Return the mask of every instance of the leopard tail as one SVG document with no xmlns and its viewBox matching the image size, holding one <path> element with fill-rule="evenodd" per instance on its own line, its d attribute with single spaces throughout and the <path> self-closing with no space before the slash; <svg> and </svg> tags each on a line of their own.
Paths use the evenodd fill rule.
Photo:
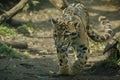
<svg viewBox="0 0 120 80">
<path fill-rule="evenodd" d="M 89 26 L 88 30 L 87 31 L 89 37 L 96 42 L 102 42 L 106 41 L 111 38 L 114 34 L 112 28 L 111 29 L 112 25 L 108 19 L 104 16 L 100 16 L 98 19 L 98 24 L 96 28 L 96 26 L 93 28 Z"/>
</svg>

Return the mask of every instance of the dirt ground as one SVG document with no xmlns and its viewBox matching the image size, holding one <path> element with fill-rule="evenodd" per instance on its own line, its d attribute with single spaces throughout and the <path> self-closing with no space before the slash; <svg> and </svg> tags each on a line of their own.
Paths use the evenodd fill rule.
<svg viewBox="0 0 120 80">
<path fill-rule="evenodd" d="M 8 39 L 16 40 L 25 41 L 28 43 L 29 49 L 26 50 L 30 53 L 30 56 L 26 58 L 27 57 L 15 58 L 10 58 L 8 57 L 0 58 L 0 80 L 120 80 L 120 68 L 118 69 L 117 70 L 118 67 L 111 68 L 109 69 L 104 67 L 104 65 L 97 66 L 92 66 L 96 64 L 98 64 L 99 65 L 100 61 L 104 60 L 105 58 L 106 57 L 99 52 L 96 54 L 90 54 L 87 65 L 86 66 L 86 70 L 85 70 L 78 75 L 72 76 L 53 76 L 52 74 L 53 72 L 57 72 L 58 68 L 57 63 L 56 49 L 55 48 L 53 37 L 52 38 L 53 28 L 50 19 L 53 17 L 57 17 L 59 16 L 61 12 L 56 9 L 52 4 L 50 4 L 48 0 L 40 0 L 40 2 L 38 6 L 32 8 L 33 10 L 28 13 L 20 13 L 16 15 L 13 19 L 16 21 L 20 21 L 21 22 L 26 23 L 30 21 L 35 27 L 35 32 L 31 33 L 31 36 L 27 36 L 20 34 L 17 36 L 12 37 L 14 38 L 10 38 Z M 98 16 L 102 15 L 107 16 L 113 24 L 114 25 L 113 28 L 115 32 L 119 32 L 120 30 L 120 0 L 112 0 L 111 4 L 109 1 L 111 0 L 81 0 L 85 5 L 90 15 L 90 23 L 93 24 L 95 23 L 98 17 Z M 74 61 L 73 56 L 74 55 L 70 54 L 70 60 L 72 59 L 73 61 L 69 63 L 71 63 Z M 25 50 L 21 50 L 21 52 L 23 51 L 27 51 Z M 13 27 L 17 25 L 12 25 Z M 71 2 L 73 1 L 68 0 Z"/>
</svg>

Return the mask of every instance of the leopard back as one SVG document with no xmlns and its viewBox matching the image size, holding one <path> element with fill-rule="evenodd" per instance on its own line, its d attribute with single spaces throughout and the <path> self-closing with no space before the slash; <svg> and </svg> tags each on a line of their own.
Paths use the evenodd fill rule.
<svg viewBox="0 0 120 80">
<path fill-rule="evenodd" d="M 82 4 L 78 3 L 77 4 L 73 4 L 69 5 L 66 9 L 65 8 L 61 17 L 55 20 L 53 20 L 54 28 L 54 38 L 58 48 L 59 45 L 59 47 L 63 45 L 64 45 L 64 48 L 69 46 L 72 44 L 74 39 L 76 38 L 80 38 L 80 42 L 84 44 L 88 45 L 88 39 L 87 32 L 89 21 L 89 16 L 85 8 Z"/>
</svg>

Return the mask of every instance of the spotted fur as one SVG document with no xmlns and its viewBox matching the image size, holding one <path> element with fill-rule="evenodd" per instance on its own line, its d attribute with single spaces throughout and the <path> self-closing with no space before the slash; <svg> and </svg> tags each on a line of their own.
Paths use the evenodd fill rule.
<svg viewBox="0 0 120 80">
<path fill-rule="evenodd" d="M 54 19 L 52 20 L 54 27 L 54 34 L 53 34 L 57 51 L 57 53 L 59 64 L 59 72 L 62 74 L 68 74 L 70 73 L 69 69 L 68 60 L 69 47 L 73 47 L 76 57 L 76 61 L 74 62 L 72 67 L 71 68 L 72 73 L 76 74 L 77 73 L 84 68 L 84 66 L 86 63 L 89 51 L 88 36 L 95 41 L 104 41 L 108 39 L 111 35 L 112 30 L 110 29 L 109 22 L 105 22 L 108 20 L 104 17 L 102 17 L 99 19 L 100 25 L 99 24 L 98 28 L 102 27 L 101 31 L 99 31 L 103 34 L 98 34 L 98 30 L 97 32 L 96 30 L 90 27 L 89 26 L 89 16 L 86 9 L 83 4 L 80 3 L 74 4 L 69 5 L 66 9 L 65 8 L 61 17 L 55 20 Z"/>
</svg>

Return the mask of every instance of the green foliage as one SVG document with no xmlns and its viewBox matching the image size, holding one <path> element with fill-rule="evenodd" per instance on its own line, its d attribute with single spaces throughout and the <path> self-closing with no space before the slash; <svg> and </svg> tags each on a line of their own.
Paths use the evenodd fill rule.
<svg viewBox="0 0 120 80">
<path fill-rule="evenodd" d="M 20 27 L 17 28 L 19 29 L 17 29 L 19 33 L 21 33 L 27 36 L 30 36 L 34 31 L 34 27 L 33 29 L 34 25 L 29 22 L 29 23 L 24 24 Z"/>
<path fill-rule="evenodd" d="M 5 43 L 4 45 L 0 46 L 0 56 L 7 55 L 15 58 L 20 56 L 18 54 L 16 50 L 16 49 L 6 45 Z"/>
<path fill-rule="evenodd" d="M 15 30 L 16 29 L 10 29 L 9 27 L 2 25 L 0 25 L 0 35 L 5 36 L 13 35 L 17 34 Z"/>
<path fill-rule="evenodd" d="M 39 2 L 39 0 L 29 0 L 29 1 L 23 9 L 23 11 L 28 11 L 28 9 L 32 7 L 37 5 Z"/>
<path fill-rule="evenodd" d="M 110 62 L 114 64 L 118 64 L 120 61 L 120 56 L 117 55 L 120 53 L 111 53 L 106 60 L 108 62 Z"/>
<path fill-rule="evenodd" d="M 26 52 L 23 52 L 23 56 L 28 57 L 30 56 L 28 55 L 30 55 L 28 51 L 24 51 Z"/>
</svg>

